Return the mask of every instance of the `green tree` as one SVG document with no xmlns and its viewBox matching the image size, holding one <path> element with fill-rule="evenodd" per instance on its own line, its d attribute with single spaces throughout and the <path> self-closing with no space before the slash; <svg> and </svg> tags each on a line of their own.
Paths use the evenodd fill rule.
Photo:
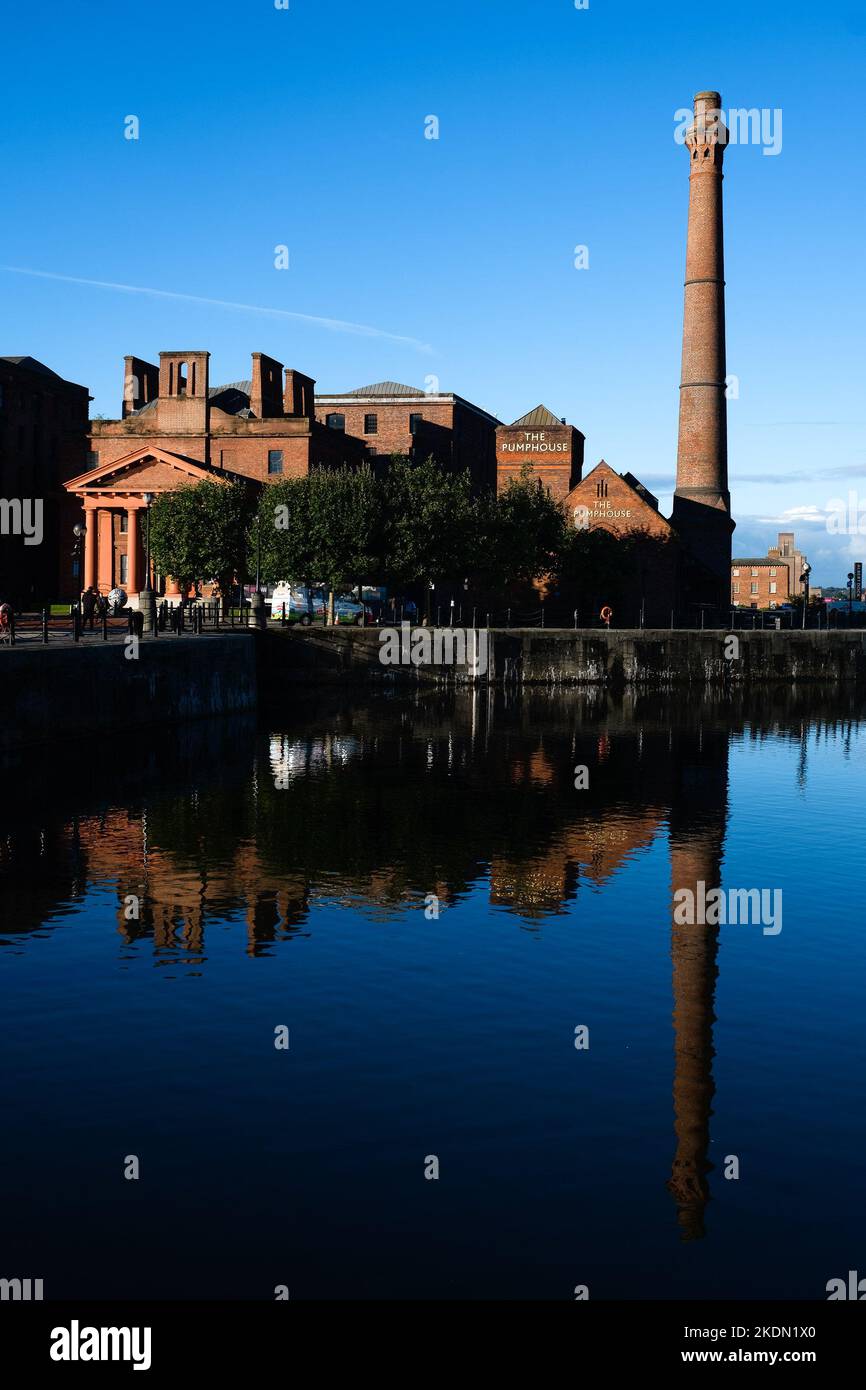
<svg viewBox="0 0 866 1390">
<path fill-rule="evenodd" d="M 204 481 L 159 495 L 151 510 L 151 553 L 159 570 L 176 578 L 185 586 L 197 580 L 216 581 L 225 609 L 233 580 L 243 582 L 247 577 L 251 507 L 250 496 L 246 485 Z"/>
<path fill-rule="evenodd" d="M 368 466 L 357 469 L 317 470 L 309 476 L 309 519 L 310 541 L 316 573 L 330 588 L 329 621 L 333 623 L 333 601 L 335 592 L 376 577 L 381 564 L 383 505 L 383 490 Z"/>
<path fill-rule="evenodd" d="M 304 477 L 287 480 L 266 488 L 260 500 L 257 519 L 260 540 L 262 575 L 267 581 L 294 580 L 307 585 L 324 582 L 331 589 L 330 616 L 333 620 L 333 594 L 351 585 L 361 585 L 377 576 L 380 567 L 383 491 L 368 467 L 358 469 L 318 470 Z"/>
<path fill-rule="evenodd" d="M 529 467 L 524 465 L 519 478 L 510 480 L 501 493 L 479 499 L 477 510 L 479 518 L 479 561 L 488 583 L 497 588 L 530 584 L 556 571 L 568 542 L 569 530 L 565 510 L 538 478 L 534 478 Z"/>
<path fill-rule="evenodd" d="M 433 458 L 418 462 L 394 455 L 384 481 L 383 570 L 388 582 L 400 587 L 463 575 L 474 567 L 474 551 L 477 544 L 478 511 L 471 497 L 469 472 L 446 473 Z"/>
<path fill-rule="evenodd" d="M 271 584 L 283 581 L 294 581 L 309 585 L 315 577 L 315 558 L 311 536 L 310 509 L 310 477 L 290 478 L 266 487 L 259 500 L 257 522 L 262 578 Z"/>
</svg>

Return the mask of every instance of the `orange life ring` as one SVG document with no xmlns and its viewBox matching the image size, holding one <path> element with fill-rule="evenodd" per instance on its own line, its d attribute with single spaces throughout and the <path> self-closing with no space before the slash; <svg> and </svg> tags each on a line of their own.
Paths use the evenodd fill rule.
<svg viewBox="0 0 866 1390">
<path fill-rule="evenodd" d="M 608 624 L 609 624 L 613 614 L 612 608 L 608 605 L 604 605 L 600 612 L 600 616 L 601 620 Z"/>
</svg>

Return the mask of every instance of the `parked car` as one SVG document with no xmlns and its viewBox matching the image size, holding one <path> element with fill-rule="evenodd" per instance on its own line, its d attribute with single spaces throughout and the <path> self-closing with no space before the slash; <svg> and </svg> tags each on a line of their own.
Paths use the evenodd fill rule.
<svg viewBox="0 0 866 1390">
<path fill-rule="evenodd" d="M 315 619 L 322 621 L 327 613 L 328 595 L 323 587 L 309 587 L 285 581 L 276 585 L 270 598 L 266 601 L 273 619 L 281 618 L 284 604 L 287 622 L 308 625 Z M 336 623 L 362 625 L 365 621 L 365 607 L 348 595 L 335 596 L 334 610 Z"/>
</svg>

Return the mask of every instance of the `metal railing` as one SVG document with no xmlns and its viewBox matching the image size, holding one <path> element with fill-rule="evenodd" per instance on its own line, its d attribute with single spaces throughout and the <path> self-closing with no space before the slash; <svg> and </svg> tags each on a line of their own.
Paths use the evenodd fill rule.
<svg viewBox="0 0 866 1390">
<path fill-rule="evenodd" d="M 729 631 L 837 631 L 866 629 L 866 613 L 838 609 L 790 610 L 776 612 L 734 608 L 726 610 L 703 608 L 698 613 L 615 612 L 608 623 L 594 611 L 585 613 L 554 601 L 526 609 L 509 606 L 495 608 L 477 604 L 437 606 L 425 620 L 399 603 L 384 605 L 374 620 L 379 625 L 426 622 L 437 627 L 520 629 L 638 630 L 645 628 L 693 631 L 721 629 Z M 222 633 L 247 630 L 255 626 L 254 611 L 250 604 L 232 605 L 223 610 L 219 600 L 204 600 L 171 605 L 164 599 L 155 606 L 155 632 L 146 634 L 144 610 L 125 609 L 120 612 L 84 615 L 79 604 L 71 604 L 65 614 L 50 611 L 7 612 L 5 623 L 0 622 L 0 649 L 24 644 L 45 646 L 60 642 L 88 645 L 126 639 L 129 635 L 157 637 Z M 283 604 L 264 612 L 267 627 L 296 625 L 299 617 Z M 315 614 L 311 620 L 317 627 L 326 624 L 326 614 Z"/>
</svg>

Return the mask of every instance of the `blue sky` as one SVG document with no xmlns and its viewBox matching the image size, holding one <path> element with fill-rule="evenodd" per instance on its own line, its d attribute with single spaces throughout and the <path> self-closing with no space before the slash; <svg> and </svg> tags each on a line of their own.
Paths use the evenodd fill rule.
<svg viewBox="0 0 866 1390">
<path fill-rule="evenodd" d="M 213 383 L 247 377 L 251 351 L 265 351 L 315 377 L 320 390 L 339 390 L 386 378 L 422 385 L 429 375 L 509 422 L 542 401 L 587 434 L 587 460 L 633 471 L 669 504 L 675 460 L 688 163 L 674 139 L 675 115 L 702 88 L 720 89 L 724 106 L 782 111 L 782 147 L 774 156 L 749 143 L 730 148 L 725 159 L 728 368 L 739 380 L 739 398 L 729 404 L 730 464 L 738 554 L 764 550 L 780 526 L 793 527 L 813 561 L 816 582 L 842 582 L 853 558 L 866 558 L 866 536 L 828 536 L 823 518 L 832 499 L 856 490 L 866 506 L 863 247 L 866 200 L 859 102 L 866 56 L 866 15 L 854 2 L 756 4 L 738 0 L 710 8 L 595 0 L 579 11 L 572 0 L 402 0 L 293 0 L 281 11 L 270 0 L 130 6 L 93 0 L 83 9 L 52 1 L 7 9 L 0 65 L 5 214 L 0 231 L 0 264 L 43 273 L 0 272 L 4 354 L 29 353 L 92 390 L 94 413 L 119 414 L 124 353 L 155 360 L 160 349 L 210 349 Z M 78 283 L 76 279 L 160 291 L 158 296 Z M 274 269 L 275 246 L 289 246 L 289 270 Z M 574 269 L 576 245 L 589 247 L 589 269 Z M 140 119 L 139 140 L 123 138 L 128 115 Z M 429 115 L 439 117 L 439 140 L 423 138 Z"/>
</svg>

